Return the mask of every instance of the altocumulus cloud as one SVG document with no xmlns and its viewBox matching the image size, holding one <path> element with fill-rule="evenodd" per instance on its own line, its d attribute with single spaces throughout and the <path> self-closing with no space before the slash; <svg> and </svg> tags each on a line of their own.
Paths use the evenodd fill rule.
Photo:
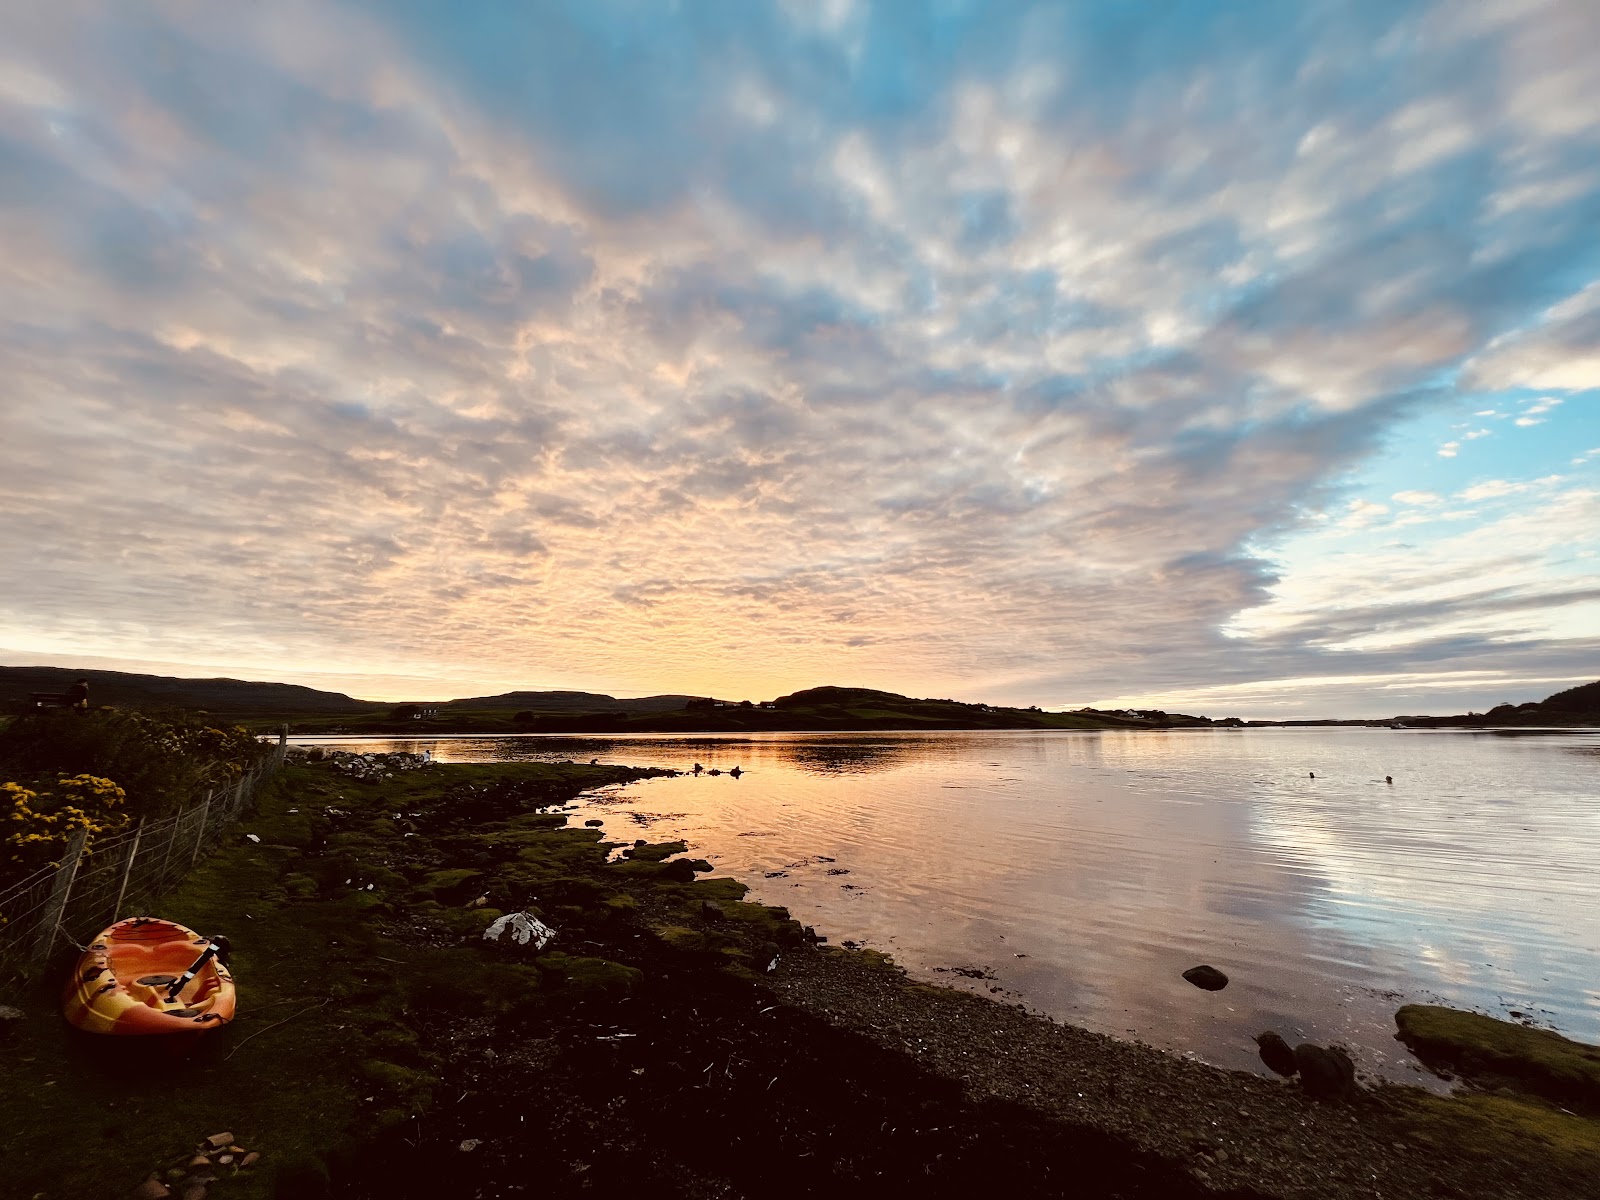
<svg viewBox="0 0 1600 1200">
<path fill-rule="evenodd" d="M 1324 675 L 1377 678 L 1470 663 L 1507 678 L 1596 647 L 1572 629 L 1508 640 L 1499 619 L 1592 593 L 1569 579 L 1340 597 L 1273 627 L 1235 623 L 1274 594 L 1278 568 L 1263 549 L 1322 509 L 1348 512 L 1339 483 L 1401 421 L 1473 390 L 1578 397 L 1600 383 L 1597 127 L 1600 9 L 1573 3 L 1129 5 L 574 3 L 28 5 L 7 13 L 0 51 L 0 395 L 3 405 L 0 643 L 36 657 L 83 654 L 325 673 L 376 671 L 513 683 L 768 694 L 825 680 L 1046 703 Z"/>
</svg>

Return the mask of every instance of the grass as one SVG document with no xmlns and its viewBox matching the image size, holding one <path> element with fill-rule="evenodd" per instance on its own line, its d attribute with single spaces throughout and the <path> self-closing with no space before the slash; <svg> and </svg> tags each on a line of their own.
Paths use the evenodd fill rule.
<svg viewBox="0 0 1600 1200">
<path fill-rule="evenodd" d="M 67 1198 L 124 1195 L 149 1173 L 185 1160 L 199 1140 L 224 1130 L 263 1156 L 258 1166 L 215 1185 L 227 1197 L 316 1196 L 329 1170 L 365 1138 L 412 1119 L 432 1103 L 436 1077 L 424 1046 L 429 1023 L 462 1018 L 525 1021 L 556 997 L 628 991 L 639 979 L 633 967 L 552 951 L 533 965 L 493 960 L 478 935 L 496 909 L 452 907 L 481 885 L 509 898 L 540 885 L 559 900 L 604 901 L 615 893 L 579 876 L 603 869 L 606 847 L 592 831 L 557 831 L 550 815 L 535 830 L 509 830 L 491 817 L 502 810 L 513 825 L 529 802 L 549 804 L 596 785 L 630 777 L 626 769 L 546 764 L 509 764 L 406 771 L 377 786 L 343 779 L 324 766 L 284 770 L 220 849 L 159 904 L 160 915 L 232 940 L 241 1004 L 233 1026 L 191 1039 L 94 1037 L 70 1028 L 60 1017 L 58 987 L 75 956 L 66 955 L 21 1000 L 27 1018 L 8 1025 L 0 1060 L 0 1174 L 12 1194 Z M 449 830 L 456 807 L 472 809 L 493 835 Z M 437 836 L 416 835 L 410 813 L 426 810 L 447 828 Z M 519 847 L 493 845 L 494 836 L 542 839 Z M 413 923 L 432 929 L 430 939 L 407 936 Z"/>
</svg>

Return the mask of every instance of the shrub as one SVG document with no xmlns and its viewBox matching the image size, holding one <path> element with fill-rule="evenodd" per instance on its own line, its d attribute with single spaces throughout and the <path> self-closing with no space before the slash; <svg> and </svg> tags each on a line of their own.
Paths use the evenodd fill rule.
<svg viewBox="0 0 1600 1200">
<path fill-rule="evenodd" d="M 59 777 L 48 791 L 35 790 L 13 782 L 0 783 L 0 813 L 4 818 L 5 874 L 22 875 L 58 858 L 73 834 L 80 829 L 88 830 L 92 839 L 121 831 L 129 825 L 124 791 L 109 779 L 84 774 Z"/>
<path fill-rule="evenodd" d="M 0 779 L 13 779 L 29 787 L 64 776 L 87 775 L 114 781 L 126 795 L 126 812 L 135 817 L 154 817 L 183 808 L 195 802 L 207 789 L 231 783 L 266 755 L 268 748 L 239 726 L 223 727 L 201 714 L 157 714 L 101 708 L 85 714 L 63 710 L 45 710 L 20 716 L 0 733 Z"/>
</svg>

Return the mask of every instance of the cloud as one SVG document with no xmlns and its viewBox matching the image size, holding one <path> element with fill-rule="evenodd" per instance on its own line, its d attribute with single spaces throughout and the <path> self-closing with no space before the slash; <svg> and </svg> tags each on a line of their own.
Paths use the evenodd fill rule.
<svg viewBox="0 0 1600 1200">
<path fill-rule="evenodd" d="M 1407 505 L 1420 505 L 1425 506 L 1437 504 L 1442 502 L 1442 497 L 1435 493 L 1427 491 L 1408 490 L 1393 494 L 1392 499 Z"/>
<path fill-rule="evenodd" d="M 34 565 L 0 598 L 0 643 L 31 651 L 209 664 L 244 659 L 304 673 L 581 686 L 770 694 L 827 679 L 1044 702 L 1181 679 L 1350 670 L 1338 639 L 1241 641 L 1222 630 L 1272 597 L 1284 571 L 1270 550 L 1328 506 L 1344 505 L 1345 535 L 1380 529 L 1382 513 L 1347 503 L 1342 482 L 1403 421 L 1457 400 L 1454 386 L 1568 389 L 1592 340 L 1595 206 L 1593 123 L 1578 119 L 1600 69 L 1575 51 L 1597 19 L 1583 3 L 1465 14 L 1453 6 L 1260 6 L 1245 23 L 1188 8 L 1157 26 L 1093 5 L 885 12 L 855 4 L 628 9 L 557 3 L 444 20 L 431 5 L 286 5 L 36 11 L 5 40 L 0 63 L 0 554 Z"/>
</svg>

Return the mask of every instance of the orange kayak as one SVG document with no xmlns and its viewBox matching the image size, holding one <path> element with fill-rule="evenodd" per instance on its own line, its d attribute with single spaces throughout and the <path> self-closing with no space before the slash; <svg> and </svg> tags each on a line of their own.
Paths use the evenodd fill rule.
<svg viewBox="0 0 1600 1200">
<path fill-rule="evenodd" d="M 148 916 L 121 920 L 102 932 L 79 959 L 65 991 L 64 1010 L 68 1022 L 89 1032 L 117 1035 L 143 1035 L 201 1031 L 220 1028 L 234 1017 L 236 994 L 231 974 L 218 957 L 221 945 L 181 925 Z"/>
</svg>

